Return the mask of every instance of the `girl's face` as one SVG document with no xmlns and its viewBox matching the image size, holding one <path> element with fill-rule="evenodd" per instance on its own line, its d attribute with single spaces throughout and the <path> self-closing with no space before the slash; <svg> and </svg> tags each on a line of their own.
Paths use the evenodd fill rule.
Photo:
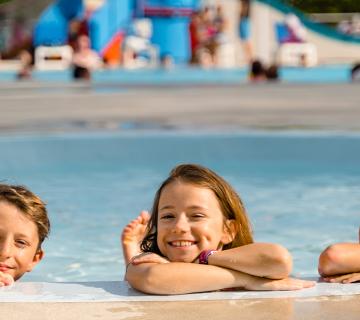
<svg viewBox="0 0 360 320">
<path fill-rule="evenodd" d="M 231 242 L 232 238 L 224 224 L 224 218 L 217 199 L 213 191 L 207 188 L 197 186 L 193 184 L 177 181 L 169 184 L 162 190 L 159 201 L 157 228 L 157 243 L 160 250 L 163 255 L 173 262 L 192 262 L 197 259 L 202 250 L 221 249 L 222 245 Z"/>
</svg>

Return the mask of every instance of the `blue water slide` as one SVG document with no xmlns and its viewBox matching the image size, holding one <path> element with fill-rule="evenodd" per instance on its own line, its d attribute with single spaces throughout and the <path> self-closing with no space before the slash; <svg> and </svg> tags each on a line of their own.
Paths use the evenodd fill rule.
<svg viewBox="0 0 360 320">
<path fill-rule="evenodd" d="M 98 10 L 94 12 L 94 13 L 89 20 L 89 28 L 92 46 L 96 51 L 101 52 L 108 44 L 111 40 L 118 32 L 125 31 L 130 23 L 133 14 L 134 6 L 134 0 L 107 0 Z"/>
<path fill-rule="evenodd" d="M 153 26 L 153 35 L 151 41 L 160 48 L 160 56 L 169 55 L 178 63 L 183 63 L 189 61 L 191 53 L 190 52 L 189 27 L 190 17 L 191 13 L 200 7 L 200 0 L 138 0 L 137 5 L 137 13 L 142 12 L 143 16 L 150 18 Z"/>
<path fill-rule="evenodd" d="M 279 0 L 256 0 L 257 2 L 262 3 L 271 7 L 283 13 L 283 14 L 287 14 L 292 13 L 298 16 L 298 17 L 306 28 L 323 36 L 335 40 L 342 41 L 348 43 L 353 43 L 360 44 L 360 37 L 358 36 L 349 35 L 338 32 L 337 30 L 322 24 L 315 22 L 310 19 L 302 12 L 297 9 L 286 4 Z"/>
<path fill-rule="evenodd" d="M 52 46 L 59 45 L 63 45 L 67 43 L 68 39 L 68 24 L 70 20 L 78 16 L 82 15 L 84 9 L 82 0 L 59 0 L 49 6 L 42 14 L 39 19 L 35 27 L 34 31 L 33 42 L 35 46 L 45 45 Z"/>
</svg>

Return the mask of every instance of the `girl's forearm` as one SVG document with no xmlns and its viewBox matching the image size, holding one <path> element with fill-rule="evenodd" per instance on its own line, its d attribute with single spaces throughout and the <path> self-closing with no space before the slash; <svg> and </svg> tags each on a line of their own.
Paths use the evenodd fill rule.
<svg viewBox="0 0 360 320">
<path fill-rule="evenodd" d="M 180 294 L 215 291 L 227 288 L 240 288 L 248 290 L 296 290 L 313 286 L 312 282 L 295 279 L 287 278 L 280 280 L 273 280 L 254 276 L 237 271 L 225 268 L 208 265 L 202 265 L 191 263 L 168 263 L 160 264 L 148 263 L 139 265 L 130 265 L 127 272 L 126 277 L 132 287 L 145 293 L 152 294 Z"/>
<path fill-rule="evenodd" d="M 227 288 L 238 287 L 245 288 L 245 286 L 251 276 L 230 269 L 207 265 L 203 265 L 191 263 L 175 263 L 155 264 L 129 265 L 126 276 L 126 279 L 130 284 L 134 288 L 145 293 L 154 294 L 182 294 L 200 292 L 214 291 Z"/>
<path fill-rule="evenodd" d="M 271 279 L 282 279 L 288 277 L 292 269 L 292 259 L 290 254 L 284 247 L 275 244 L 261 243 L 254 243 L 251 244 L 227 250 L 217 252 L 210 256 L 208 260 L 208 264 L 243 272 L 252 275 L 260 277 L 265 277 Z"/>
</svg>

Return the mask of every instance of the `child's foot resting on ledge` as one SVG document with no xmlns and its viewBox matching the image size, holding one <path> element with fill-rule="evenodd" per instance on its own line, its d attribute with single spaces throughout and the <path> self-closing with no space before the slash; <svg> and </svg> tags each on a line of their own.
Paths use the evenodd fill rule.
<svg viewBox="0 0 360 320">
<path fill-rule="evenodd" d="M 14 283 L 14 280 L 12 276 L 8 274 L 1 272 L 0 273 L 0 287 L 6 286 L 10 286 L 11 285 Z M 1 269 L 1 265 L 0 263 L 0 267 Z"/>
<path fill-rule="evenodd" d="M 148 211 L 142 211 L 138 217 L 130 222 L 123 230 L 121 238 L 122 246 L 123 250 L 123 254 L 126 265 L 130 262 L 133 257 L 137 255 L 141 252 L 140 248 L 140 244 L 144 237 L 147 224 L 149 220 L 150 216 Z"/>
</svg>

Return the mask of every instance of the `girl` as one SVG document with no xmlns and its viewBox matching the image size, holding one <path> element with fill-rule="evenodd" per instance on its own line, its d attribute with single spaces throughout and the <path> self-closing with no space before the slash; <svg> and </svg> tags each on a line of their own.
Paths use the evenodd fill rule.
<svg viewBox="0 0 360 320">
<path fill-rule="evenodd" d="M 360 227 L 359 229 L 359 243 L 340 243 L 332 245 L 322 252 L 319 258 L 319 264 L 318 269 L 320 274 L 325 281 L 329 282 L 350 283 L 360 281 Z"/>
<path fill-rule="evenodd" d="M 212 171 L 198 165 L 186 164 L 175 167 L 156 193 L 150 219 L 141 246 L 142 253 L 134 257 L 128 265 L 125 278 L 133 288 L 146 293 L 155 294 L 179 294 L 211 291 L 235 287 L 250 290 L 294 290 L 313 286 L 312 282 L 288 278 L 292 265 L 292 259 L 287 250 L 279 245 L 253 242 L 250 224 L 241 200 L 229 184 Z M 144 213 L 128 226 L 138 235 L 144 224 Z"/>
</svg>

